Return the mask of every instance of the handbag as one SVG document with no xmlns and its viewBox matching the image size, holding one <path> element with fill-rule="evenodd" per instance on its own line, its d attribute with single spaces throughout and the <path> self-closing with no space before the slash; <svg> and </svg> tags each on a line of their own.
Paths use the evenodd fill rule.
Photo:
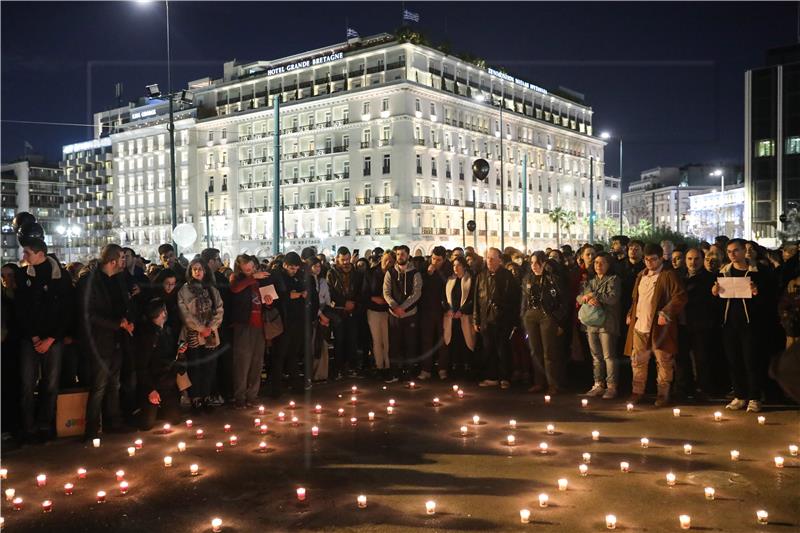
<svg viewBox="0 0 800 533">
<path fill-rule="evenodd" d="M 264 307 L 262 311 L 262 315 L 263 331 L 265 340 L 271 340 L 282 334 L 284 330 L 282 319 L 277 308 Z"/>
<path fill-rule="evenodd" d="M 600 327 L 604 325 L 606 316 L 605 311 L 601 306 L 593 306 L 587 303 L 584 303 L 579 307 L 578 318 L 581 323 L 586 326 Z"/>
<path fill-rule="evenodd" d="M 193 385 L 188 375 L 188 372 L 184 372 L 176 374 L 176 384 L 178 388 L 181 392 L 188 389 Z"/>
</svg>

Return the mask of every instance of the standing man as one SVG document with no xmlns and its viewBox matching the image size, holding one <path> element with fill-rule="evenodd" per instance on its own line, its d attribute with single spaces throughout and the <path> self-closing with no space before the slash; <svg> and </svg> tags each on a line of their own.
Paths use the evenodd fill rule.
<svg viewBox="0 0 800 533">
<path fill-rule="evenodd" d="M 334 347 L 335 353 L 333 375 L 337 380 L 342 378 L 349 365 L 349 376 L 354 377 L 358 374 L 357 363 L 360 359 L 357 354 L 358 346 L 358 318 L 356 311 L 362 287 L 361 274 L 353 267 L 350 250 L 346 247 L 340 247 L 337 251 L 335 263 L 326 276 L 332 300 L 341 320 L 334 322 Z"/>
<path fill-rule="evenodd" d="M 16 270 L 16 290 L 14 296 L 15 316 L 20 342 L 19 351 L 21 375 L 21 410 L 24 434 L 22 439 L 28 441 L 39 438 L 48 439 L 54 436 L 54 423 L 61 369 L 63 343 L 67 324 L 66 316 L 72 309 L 74 294 L 70 276 L 55 259 L 47 256 L 47 245 L 39 238 L 24 238 L 21 243 L 23 247 L 23 267 Z M 42 385 L 37 418 L 33 396 L 41 373 Z"/>
<path fill-rule="evenodd" d="M 698 248 L 690 248 L 685 255 L 686 271 L 681 272 L 687 295 L 687 303 L 679 320 L 679 351 L 675 363 L 675 391 L 678 398 L 693 397 L 698 401 L 707 401 L 710 390 L 710 364 L 711 344 L 717 336 L 714 330 L 718 328 L 719 316 L 719 307 L 712 294 L 711 290 L 715 282 L 715 276 L 704 268 L 704 253 Z"/>
<path fill-rule="evenodd" d="M 724 308 L 722 334 L 723 347 L 728 361 L 735 398 L 725 407 L 730 410 L 740 410 L 746 406 L 747 412 L 759 412 L 761 408 L 762 384 L 762 367 L 760 363 L 761 351 L 756 349 L 757 335 L 756 321 L 760 313 L 759 306 L 760 302 L 758 286 L 760 279 L 757 265 L 748 265 L 745 255 L 745 242 L 741 239 L 731 239 L 726 246 L 726 251 L 729 262 L 720 269 L 717 281 L 712 288 L 713 296 L 724 298 Z M 719 278 L 734 278 L 737 277 L 746 278 L 749 282 L 751 298 L 732 298 L 719 282 Z"/>
<path fill-rule="evenodd" d="M 383 285 L 383 297 L 389 306 L 389 357 L 393 373 L 385 383 L 394 383 L 407 375 L 410 367 L 417 355 L 417 330 L 416 326 L 417 304 L 422 292 L 422 277 L 409 260 L 410 251 L 407 245 L 400 245 L 395 248 L 396 264 L 385 273 Z"/>
<path fill-rule="evenodd" d="M 223 317 L 222 325 L 219 329 L 220 345 L 217 350 L 218 362 L 216 376 L 216 383 L 214 387 L 214 396 L 211 401 L 211 405 L 220 405 L 227 401 L 233 401 L 233 393 L 232 386 L 233 382 L 232 363 L 233 356 L 231 324 L 229 318 L 230 314 L 226 313 Z M 201 257 L 207 264 L 213 275 L 215 285 L 223 302 L 223 307 L 229 306 L 230 300 L 230 279 L 222 272 L 224 265 L 219 250 L 215 248 L 207 248 L 200 253 Z"/>
<path fill-rule="evenodd" d="M 426 271 L 422 276 L 423 282 L 420 306 L 421 351 L 422 355 L 422 369 L 418 377 L 419 380 L 426 380 L 431 377 L 433 369 L 433 359 L 434 353 L 438 354 L 438 374 L 440 379 L 447 379 L 449 362 L 448 351 L 443 340 L 443 334 L 444 312 L 446 304 L 445 295 L 445 285 L 449 274 L 446 268 L 446 249 L 442 246 L 436 246 L 432 251 L 429 265 Z"/>
<path fill-rule="evenodd" d="M 280 396 L 282 388 L 282 378 L 285 373 L 289 375 L 292 390 L 302 390 L 298 377 L 298 359 L 305 361 L 305 344 L 306 332 L 310 330 L 310 320 L 318 318 L 315 310 L 312 317 L 306 315 L 306 305 L 309 294 L 307 289 L 305 275 L 301 270 L 302 262 L 300 256 L 295 252 L 290 252 L 285 255 L 280 272 L 276 277 L 276 286 L 279 296 L 279 304 L 285 331 L 278 337 L 271 361 L 268 379 L 271 397 L 276 398 Z M 307 364 L 304 373 L 305 379 L 310 388 L 312 371 L 311 364 Z M 320 306 L 317 298 L 316 309 Z"/>
<path fill-rule="evenodd" d="M 133 336 L 134 324 L 130 320 L 129 295 L 123 278 L 120 274 L 124 268 L 124 258 L 122 248 L 114 243 L 103 247 L 96 269 L 90 272 L 83 293 L 80 297 L 83 311 L 83 334 L 85 350 L 90 358 L 90 391 L 87 406 L 85 440 L 91 440 L 98 435 L 102 412 L 104 431 L 121 429 L 120 401 L 119 394 L 123 336 Z"/>
<path fill-rule="evenodd" d="M 384 380 L 389 378 L 388 373 L 390 367 L 389 352 L 389 316 L 388 311 L 389 307 L 383 295 L 383 284 L 387 271 L 395 265 L 395 255 L 393 251 L 385 251 L 380 259 L 380 263 L 372 267 L 364 277 L 364 294 L 367 299 L 367 320 L 372 340 L 372 351 L 375 367 Z"/>
<path fill-rule="evenodd" d="M 502 266 L 501 250 L 490 247 L 486 255 L 486 269 L 477 274 L 476 283 L 474 321 L 474 329 L 481 337 L 483 343 L 484 363 L 484 380 L 479 383 L 480 387 L 501 386 L 504 390 L 510 387 L 511 362 L 509 341 L 514 315 L 520 309 L 513 309 L 511 291 L 514 286 L 512 273 Z"/>
<path fill-rule="evenodd" d="M 625 322 L 629 325 L 625 348 L 625 354 L 630 356 L 633 373 L 633 392 L 629 402 L 639 403 L 644 395 L 650 356 L 655 354 L 657 369 L 657 382 L 658 392 L 655 406 L 660 407 L 668 404 L 670 388 L 673 378 L 673 357 L 678 351 L 678 318 L 687 300 L 687 295 L 675 271 L 664 269 L 663 249 L 657 244 L 648 244 L 644 249 L 646 269 L 637 276 L 633 291 L 632 303 Z"/>
</svg>

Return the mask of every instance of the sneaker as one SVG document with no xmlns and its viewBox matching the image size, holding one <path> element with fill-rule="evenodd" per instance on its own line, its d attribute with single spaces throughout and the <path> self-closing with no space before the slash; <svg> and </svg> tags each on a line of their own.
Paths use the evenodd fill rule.
<svg viewBox="0 0 800 533">
<path fill-rule="evenodd" d="M 602 396 L 606 390 L 604 386 L 600 383 L 595 383 L 591 389 L 585 393 L 586 396 L 595 397 Z"/>
<path fill-rule="evenodd" d="M 496 380 L 485 379 L 478 384 L 479 387 L 489 387 L 498 386 L 500 381 Z"/>
<path fill-rule="evenodd" d="M 501 379 L 500 384 L 501 389 L 509 389 L 511 385 L 509 381 L 507 380 L 502 380 Z"/>
<path fill-rule="evenodd" d="M 384 381 L 384 383 L 389 384 L 399 382 L 399 378 L 396 376 L 392 376 Z"/>
<path fill-rule="evenodd" d="M 725 408 L 729 410 L 740 410 L 745 408 L 747 402 L 743 400 L 736 398 L 735 398 L 728 404 L 727 404 Z"/>
<path fill-rule="evenodd" d="M 305 380 L 304 386 L 304 390 L 311 390 L 313 386 L 311 380 Z"/>
<path fill-rule="evenodd" d="M 757 413 L 761 411 L 762 408 L 761 403 L 759 400 L 750 400 L 747 405 L 746 412 L 753 412 Z"/>
<path fill-rule="evenodd" d="M 616 398 L 618 394 L 616 386 L 608 386 L 605 392 L 602 396 L 602 399 L 612 399 Z"/>
<path fill-rule="evenodd" d="M 441 370 L 439 370 L 438 373 L 440 380 L 447 380 L 448 378 L 448 371 L 443 369 Z"/>
<path fill-rule="evenodd" d="M 423 381 L 427 380 L 431 378 L 431 373 L 427 371 L 423 370 L 422 370 L 418 376 L 417 379 L 421 381 Z"/>
</svg>

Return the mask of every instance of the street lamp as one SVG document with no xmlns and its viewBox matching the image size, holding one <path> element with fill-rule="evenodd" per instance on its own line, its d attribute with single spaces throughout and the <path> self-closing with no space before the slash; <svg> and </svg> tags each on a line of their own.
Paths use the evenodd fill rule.
<svg viewBox="0 0 800 533">
<path fill-rule="evenodd" d="M 505 249 L 504 242 L 505 235 L 504 226 L 504 183 L 505 179 L 504 168 L 503 136 L 503 102 L 502 99 L 499 106 L 499 132 L 494 133 L 496 137 L 499 137 L 500 141 L 499 152 L 500 150 L 500 237 L 500 247 L 501 251 Z M 477 93 L 474 99 L 479 102 L 485 102 L 492 106 L 495 105 L 492 99 L 487 100 L 482 93 Z M 487 234 L 488 236 L 488 227 Z"/>
<path fill-rule="evenodd" d="M 72 236 L 77 237 L 81 235 L 81 231 L 80 226 L 74 225 L 67 227 L 63 225 L 58 225 L 56 228 L 56 232 L 62 236 L 66 236 L 67 240 L 67 262 L 71 262 L 71 258 Z"/>
<path fill-rule="evenodd" d="M 616 137 L 619 143 L 619 167 L 620 187 L 622 187 L 623 175 L 623 139 L 621 135 Z M 623 222 L 622 205 L 620 200 L 619 220 L 620 224 L 620 234 L 624 233 L 623 232 Z M 601 139 L 606 140 L 615 138 L 611 133 L 607 131 L 603 131 L 600 135 Z"/>
<path fill-rule="evenodd" d="M 719 177 L 721 181 L 721 193 L 725 194 L 724 193 L 724 174 L 722 170 L 721 169 L 717 169 L 710 173 L 709 174 L 710 177 Z"/>
</svg>

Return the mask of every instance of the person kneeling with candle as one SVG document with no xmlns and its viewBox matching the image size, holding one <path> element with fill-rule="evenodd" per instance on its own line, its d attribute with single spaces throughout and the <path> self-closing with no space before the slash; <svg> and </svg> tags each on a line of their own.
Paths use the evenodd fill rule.
<svg viewBox="0 0 800 533">
<path fill-rule="evenodd" d="M 146 304 L 145 315 L 146 322 L 136 330 L 135 342 L 138 366 L 137 371 L 140 405 L 140 427 L 144 430 L 152 429 L 158 417 L 173 424 L 180 424 L 179 389 L 179 381 L 188 382 L 186 371 L 185 354 L 187 347 L 186 343 L 181 343 L 176 350 L 176 342 L 173 332 L 165 324 L 168 319 L 165 301 L 156 297 Z"/>
</svg>

